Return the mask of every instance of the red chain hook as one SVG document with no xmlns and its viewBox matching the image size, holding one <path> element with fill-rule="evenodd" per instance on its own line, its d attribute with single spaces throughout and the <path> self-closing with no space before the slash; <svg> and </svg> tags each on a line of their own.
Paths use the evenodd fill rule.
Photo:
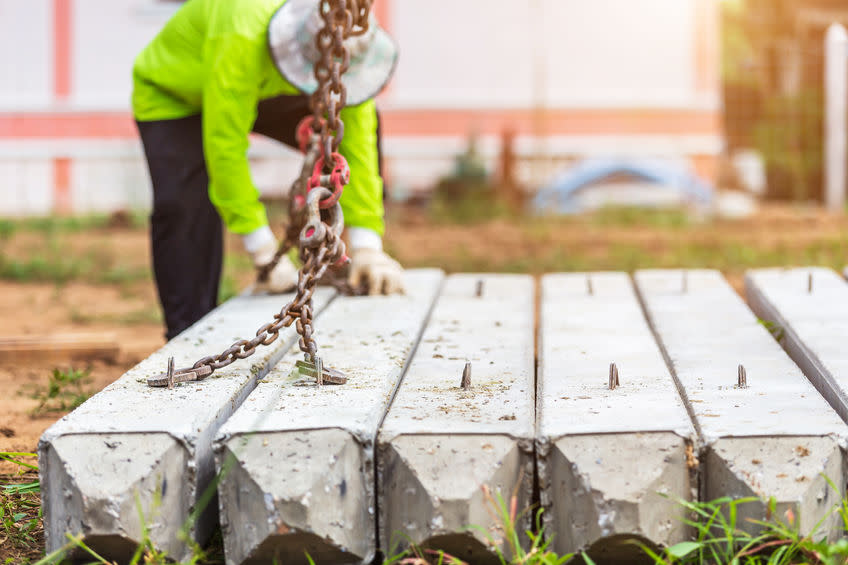
<svg viewBox="0 0 848 565">
<path fill-rule="evenodd" d="M 340 153 L 335 152 L 330 156 L 333 162 L 333 166 L 329 175 L 322 175 L 325 165 L 325 157 L 321 156 L 316 162 L 314 167 L 313 172 L 308 184 L 308 190 L 311 190 L 318 186 L 324 186 L 333 191 L 333 194 L 320 202 L 320 209 L 328 209 L 338 202 L 342 194 L 344 187 L 350 182 L 350 171 L 349 166 L 346 160 Z"/>
</svg>

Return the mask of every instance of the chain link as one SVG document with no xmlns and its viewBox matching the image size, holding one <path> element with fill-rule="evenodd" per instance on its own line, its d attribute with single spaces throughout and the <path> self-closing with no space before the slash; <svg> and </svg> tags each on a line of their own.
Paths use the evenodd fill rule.
<svg viewBox="0 0 848 565">
<path fill-rule="evenodd" d="M 148 386 L 172 386 L 176 383 L 199 380 L 209 376 L 215 371 L 254 354 L 257 348 L 273 344 L 282 330 L 294 324 L 299 336 L 298 344 L 307 361 L 318 366 L 317 379 L 320 385 L 322 377 L 313 327 L 313 297 L 316 286 L 331 268 L 346 263 L 345 245 L 341 238 L 343 218 L 338 200 L 343 186 L 349 179 L 349 170 L 343 159 L 337 159 L 337 152 L 344 136 L 344 124 L 339 114 L 346 104 L 346 89 L 341 78 L 350 65 L 350 54 L 343 42 L 350 37 L 368 32 L 370 12 L 373 0 L 321 0 L 319 8 L 324 24 L 315 39 L 320 58 L 313 67 L 318 86 L 310 100 L 312 111 L 312 135 L 300 142 L 306 153 L 301 175 L 293 184 L 286 235 L 271 263 L 258 271 L 258 281 L 267 280 L 271 272 L 285 254 L 297 244 L 302 267 L 299 271 L 295 297 L 276 314 L 273 320 L 260 327 L 253 338 L 239 340 L 217 355 L 202 357 L 190 368 L 174 371 L 172 358 L 167 373 L 148 379 Z"/>
</svg>

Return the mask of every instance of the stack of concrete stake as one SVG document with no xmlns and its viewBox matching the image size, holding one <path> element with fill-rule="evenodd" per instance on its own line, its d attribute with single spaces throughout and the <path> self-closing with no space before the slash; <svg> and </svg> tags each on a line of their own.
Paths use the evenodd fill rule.
<svg viewBox="0 0 848 565">
<path fill-rule="evenodd" d="M 226 303 L 49 429 L 40 441 L 39 452 L 48 551 L 65 545 L 67 532 L 83 535 L 86 543 L 106 558 L 125 561 L 147 534 L 151 543 L 177 560 L 190 557 L 192 543 L 205 544 L 220 523 L 228 563 L 305 563 L 307 552 L 317 564 L 371 563 L 379 549 L 388 553 L 411 543 L 436 547 L 475 564 L 492 558 L 492 545 L 503 544 L 489 505 L 499 496 L 521 509 L 542 505 L 545 530 L 559 553 L 588 548 L 599 561 L 620 562 L 639 551 L 633 539 L 665 545 L 688 539 L 680 500 L 712 500 L 721 496 L 775 498 L 779 517 L 789 508 L 807 533 L 845 496 L 827 484 L 844 485 L 848 406 L 848 353 L 839 337 L 848 334 L 848 285 L 832 271 L 821 269 L 753 271 L 746 280 L 752 311 L 716 271 L 656 271 L 547 275 L 538 287 L 530 276 L 515 275 L 445 275 L 435 270 L 408 271 L 405 296 L 341 298 L 326 288 L 316 294 L 318 337 L 324 359 L 348 375 L 347 385 L 322 387 L 304 382 L 293 370 L 299 354 L 291 327 L 272 345 L 202 381 L 165 389 L 147 387 L 146 378 L 161 372 L 172 355 L 180 367 L 254 332 L 288 297 L 238 297 Z M 743 505 L 740 520 L 766 518 L 767 503 Z M 756 315 L 782 329 L 779 344 Z M 838 531 L 833 516 L 824 521 L 822 534 Z M 521 528 L 531 528 L 532 510 L 519 519 Z"/>
</svg>

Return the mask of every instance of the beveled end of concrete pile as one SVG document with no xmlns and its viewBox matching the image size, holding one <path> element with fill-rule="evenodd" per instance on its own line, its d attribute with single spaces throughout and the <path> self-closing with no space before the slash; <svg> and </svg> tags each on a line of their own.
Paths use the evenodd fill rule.
<svg viewBox="0 0 848 565">
<path fill-rule="evenodd" d="M 795 524 L 799 526 L 802 534 L 808 534 L 843 498 L 843 454 L 837 442 L 829 437 L 800 437 L 722 438 L 709 447 L 705 459 L 704 496 L 707 501 L 726 496 L 734 498 L 758 497 L 760 501 L 738 506 L 738 527 L 755 532 L 760 528 L 749 520 L 766 520 L 768 516 L 768 501 L 773 496 L 776 502 L 775 518 L 787 521 L 787 511 L 791 509 Z M 838 514 L 834 513 L 821 527 L 819 534 L 832 536 L 838 533 Z M 836 492 L 829 486 L 825 476 L 841 489 Z"/>
<path fill-rule="evenodd" d="M 503 435 L 468 435 L 446 436 L 410 435 L 395 437 L 391 443 L 380 445 L 381 547 L 389 551 L 405 548 L 411 542 L 420 546 L 442 549 L 454 556 L 471 563 L 495 562 L 490 540 L 477 527 L 489 532 L 494 540 L 502 537 L 491 514 L 498 512 L 484 494 L 483 485 L 487 486 L 493 496 L 499 492 L 508 506 L 513 492 L 518 494 L 517 511 L 527 510 L 531 502 L 533 474 L 531 446 L 521 446 L 519 441 Z M 524 517 L 517 526 L 523 532 L 529 524 Z M 502 542 L 499 546 L 505 552 Z"/>
<path fill-rule="evenodd" d="M 143 531 L 145 524 L 153 546 L 175 559 L 187 558 L 191 550 L 177 537 L 184 524 L 173 521 L 174 517 L 187 516 L 191 508 L 193 477 L 184 476 L 190 458 L 184 447 L 172 437 L 164 433 L 86 434 L 61 436 L 40 445 L 41 484 L 51 486 L 43 491 L 45 532 L 80 534 L 89 547 L 110 561 L 127 562 L 143 540 Z M 57 550 L 69 542 L 65 536 L 49 535 L 47 539 L 47 552 Z"/>
<path fill-rule="evenodd" d="M 671 545 L 687 538 L 687 531 L 681 520 L 685 515 L 677 500 L 692 500 L 695 472 L 687 465 L 691 459 L 691 450 L 684 439 L 670 432 L 566 436 L 552 443 L 540 471 L 542 503 L 546 508 L 546 532 L 553 537 L 555 551 L 563 553 L 586 549 L 601 540 L 593 557 L 600 562 L 624 562 L 643 553 L 638 546 L 630 543 L 634 540 L 649 540 L 657 544 Z"/>
<path fill-rule="evenodd" d="M 373 475 L 368 473 L 361 446 L 350 433 L 337 429 L 287 432 L 260 432 L 228 438 L 215 454 L 222 473 L 218 491 L 227 564 L 264 563 L 307 564 L 307 554 L 317 563 L 353 563 L 368 562 L 373 558 L 374 508 L 369 506 L 369 493 L 373 493 Z"/>
</svg>

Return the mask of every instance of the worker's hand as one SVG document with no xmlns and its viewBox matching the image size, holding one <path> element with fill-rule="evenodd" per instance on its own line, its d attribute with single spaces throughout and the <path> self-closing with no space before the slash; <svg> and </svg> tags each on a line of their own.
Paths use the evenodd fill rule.
<svg viewBox="0 0 848 565">
<path fill-rule="evenodd" d="M 298 269 L 292 262 L 288 256 L 283 256 L 275 267 L 269 273 L 267 279 L 261 280 L 258 278 L 254 288 L 254 293 L 269 293 L 274 294 L 291 292 L 295 290 L 298 280 Z M 257 265 L 260 269 L 263 265 Z"/>
<path fill-rule="evenodd" d="M 284 293 L 293 291 L 296 287 L 298 279 L 298 270 L 287 256 L 283 256 L 266 277 L 259 276 L 253 290 L 254 294 L 261 293 Z M 244 244 L 252 259 L 255 266 L 260 274 L 273 260 L 278 248 L 278 242 L 267 226 L 244 236 Z"/>
<path fill-rule="evenodd" d="M 364 284 L 369 295 L 388 294 L 404 294 L 403 275 L 403 269 L 399 263 L 380 250 L 371 248 L 361 248 L 351 250 L 349 282 L 352 287 L 357 288 Z"/>
</svg>

